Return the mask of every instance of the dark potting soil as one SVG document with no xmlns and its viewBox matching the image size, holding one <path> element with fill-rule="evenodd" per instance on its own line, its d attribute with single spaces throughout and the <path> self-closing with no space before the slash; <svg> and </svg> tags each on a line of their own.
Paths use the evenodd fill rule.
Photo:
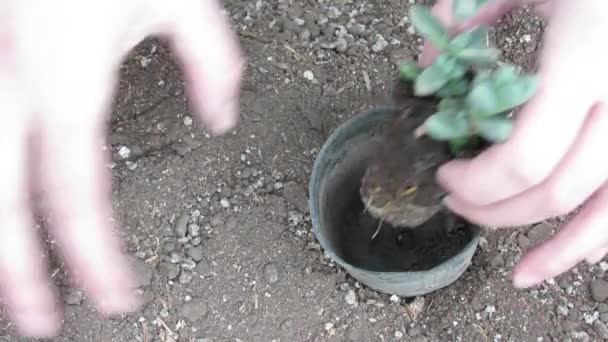
<svg viewBox="0 0 608 342">
<path fill-rule="evenodd" d="M 422 271 L 430 269 L 438 265 L 459 253 L 473 237 L 472 227 L 464 221 L 445 211 L 441 211 L 421 226 L 414 229 L 395 227 L 374 217 L 367 212 L 358 194 L 354 193 L 344 211 L 340 225 L 342 247 L 341 254 L 344 259 L 355 266 L 369 270 L 390 272 L 395 271 Z M 380 229 L 374 239 L 373 237 L 380 225 Z"/>
</svg>

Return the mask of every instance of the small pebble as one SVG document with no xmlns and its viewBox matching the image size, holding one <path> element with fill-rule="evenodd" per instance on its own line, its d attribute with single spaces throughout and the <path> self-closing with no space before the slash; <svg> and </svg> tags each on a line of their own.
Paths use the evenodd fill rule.
<svg viewBox="0 0 608 342">
<path fill-rule="evenodd" d="M 313 81 L 314 79 L 314 75 L 311 70 L 307 70 L 303 72 L 303 77 L 309 81 Z"/>
<path fill-rule="evenodd" d="M 179 282 L 182 284 L 187 284 L 191 282 L 192 280 L 192 273 L 182 272 L 179 277 Z"/>
<path fill-rule="evenodd" d="M 357 297 L 355 291 L 351 289 L 349 289 L 346 294 L 345 296 L 345 300 L 349 305 L 353 305 L 353 306 L 358 304 L 357 299 Z"/>
<path fill-rule="evenodd" d="M 595 320 L 593 324 L 593 328 L 594 332 L 598 335 L 598 337 L 604 340 L 608 340 L 608 326 L 603 322 L 599 320 Z"/>
<path fill-rule="evenodd" d="M 199 261 L 203 259 L 204 251 L 202 246 L 195 246 L 197 247 L 192 247 L 187 250 L 187 253 L 193 260 L 198 262 Z"/>
<path fill-rule="evenodd" d="M 476 312 L 482 311 L 485 307 L 485 306 L 482 302 L 479 295 L 476 295 L 472 298 L 471 303 L 472 309 Z"/>
<path fill-rule="evenodd" d="M 218 214 L 211 218 L 211 219 L 210 223 L 211 227 L 215 227 L 223 223 L 223 219 L 221 214 Z"/>
<path fill-rule="evenodd" d="M 396 295 L 393 294 L 390 298 L 390 301 L 394 303 L 398 303 L 400 302 L 400 298 Z"/>
<path fill-rule="evenodd" d="M 129 158 L 131 154 L 131 150 L 127 147 L 123 145 L 122 147 L 121 145 L 118 151 L 118 155 L 123 159 L 127 159 Z"/>
<path fill-rule="evenodd" d="M 230 203 L 228 199 L 226 198 L 222 198 L 220 201 L 220 205 L 224 208 L 228 208 L 230 207 Z"/>
<path fill-rule="evenodd" d="M 183 118 L 183 122 L 185 126 L 192 126 L 193 122 L 193 121 L 192 117 L 188 116 L 184 116 Z"/>
<path fill-rule="evenodd" d="M 170 280 L 177 278 L 180 272 L 179 266 L 178 265 L 164 262 L 159 265 L 159 273 Z"/>
<path fill-rule="evenodd" d="M 181 256 L 176 252 L 172 252 L 170 256 L 170 262 L 174 264 L 180 263 L 181 261 Z"/>
<path fill-rule="evenodd" d="M 271 264 L 266 265 L 264 268 L 264 278 L 269 284 L 273 284 L 277 282 L 278 280 L 278 270 L 276 266 L 277 265 Z"/>
<path fill-rule="evenodd" d="M 579 341 L 586 342 L 590 340 L 590 338 L 588 334 L 586 332 L 582 331 L 574 331 L 576 332 L 572 332 L 571 335 L 572 339 Z"/>
<path fill-rule="evenodd" d="M 201 229 L 199 225 L 195 224 L 190 224 L 188 227 L 188 232 L 189 236 L 194 237 L 196 237 L 200 235 L 200 231 Z"/>
<path fill-rule="evenodd" d="M 175 222 L 174 228 L 175 232 L 178 237 L 185 237 L 188 230 L 188 223 L 190 219 L 190 215 L 189 214 L 184 212 Z"/>
<path fill-rule="evenodd" d="M 182 316 L 192 323 L 196 322 L 207 315 L 208 309 L 207 305 L 201 298 L 196 298 L 190 302 L 186 303 L 181 307 L 180 311 L 180 315 Z"/>
<path fill-rule="evenodd" d="M 605 280 L 599 279 L 595 279 L 591 281 L 590 286 L 590 290 L 592 298 L 597 302 L 602 302 L 608 299 L 608 284 Z"/>
<path fill-rule="evenodd" d="M 569 312 L 569 310 L 566 306 L 562 305 L 560 305 L 557 307 L 557 311 L 558 315 L 565 316 L 567 316 Z"/>
<path fill-rule="evenodd" d="M 375 42 L 372 47 L 372 51 L 376 53 L 381 52 L 386 48 L 389 44 L 383 36 L 379 34 L 377 34 L 375 38 Z"/>
</svg>

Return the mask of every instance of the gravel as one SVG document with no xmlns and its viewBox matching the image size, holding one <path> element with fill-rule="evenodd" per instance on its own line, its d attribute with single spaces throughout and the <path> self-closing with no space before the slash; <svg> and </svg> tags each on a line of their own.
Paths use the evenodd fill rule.
<svg viewBox="0 0 608 342">
<path fill-rule="evenodd" d="M 178 237 L 185 237 L 187 232 L 188 227 L 188 223 L 190 219 L 190 215 L 186 213 L 183 213 L 175 222 L 174 228 L 175 232 Z"/>
<path fill-rule="evenodd" d="M 345 296 L 345 300 L 349 305 L 353 305 L 353 306 L 358 304 L 357 297 L 355 291 L 351 289 L 349 289 L 346 294 Z"/>
<path fill-rule="evenodd" d="M 608 284 L 605 280 L 599 279 L 595 279 L 591 281 L 590 286 L 590 290 L 592 298 L 597 302 L 602 302 L 608 299 Z"/>
<path fill-rule="evenodd" d="M 180 272 L 179 266 L 175 264 L 164 262 L 159 265 L 159 271 L 161 275 L 171 280 L 176 279 Z"/>
<path fill-rule="evenodd" d="M 276 265 L 271 263 L 271 264 L 266 265 L 264 268 L 264 278 L 267 283 L 272 284 L 276 283 L 277 282 L 279 277 L 278 273 L 278 269 Z"/>
<path fill-rule="evenodd" d="M 204 251 L 202 246 L 194 246 L 196 247 L 192 247 L 188 248 L 187 253 L 187 255 L 191 257 L 193 260 L 197 262 L 203 259 Z"/>
<path fill-rule="evenodd" d="M 593 328 L 594 332 L 598 335 L 598 337 L 604 340 L 608 340 L 608 326 L 603 322 L 599 320 L 596 320 L 593 324 Z"/>
<path fill-rule="evenodd" d="M 182 271 L 180 275 L 179 276 L 179 283 L 182 284 L 188 284 L 192 281 L 193 277 L 191 273 L 183 271 Z"/>
<path fill-rule="evenodd" d="M 191 302 L 186 303 L 181 307 L 180 311 L 180 315 L 182 316 L 192 323 L 196 322 L 207 315 L 208 311 L 207 305 L 202 298 L 193 298 Z"/>
</svg>

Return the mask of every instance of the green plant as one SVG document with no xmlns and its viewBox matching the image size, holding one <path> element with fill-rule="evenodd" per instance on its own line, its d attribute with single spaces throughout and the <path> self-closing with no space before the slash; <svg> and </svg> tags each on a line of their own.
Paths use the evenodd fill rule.
<svg viewBox="0 0 608 342">
<path fill-rule="evenodd" d="M 512 132 L 512 122 L 510 116 L 513 109 L 529 100 L 536 91 L 538 83 L 536 76 L 521 73 L 516 66 L 499 61 L 500 54 L 498 50 L 486 46 L 488 30 L 486 26 L 480 25 L 451 37 L 447 28 L 425 7 L 415 4 L 409 13 L 412 23 L 419 33 L 439 50 L 439 54 L 433 63 L 423 68 L 413 61 L 404 62 L 400 67 L 399 74 L 402 81 L 413 82 L 414 96 L 433 96 L 439 99 L 438 111 L 427 118 L 422 126 L 416 130 L 417 136 L 426 135 L 435 140 L 448 142 L 455 153 L 463 148 L 472 138 L 478 136 L 492 143 L 503 142 Z M 461 21 L 473 15 L 486 0 L 453 0 L 453 15 L 456 20 Z"/>
</svg>

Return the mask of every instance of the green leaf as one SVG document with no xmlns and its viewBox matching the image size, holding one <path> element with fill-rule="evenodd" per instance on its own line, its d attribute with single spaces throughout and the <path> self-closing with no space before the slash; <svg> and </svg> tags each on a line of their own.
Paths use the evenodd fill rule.
<svg viewBox="0 0 608 342">
<path fill-rule="evenodd" d="M 472 47 L 470 48 L 466 48 L 462 50 L 455 54 L 455 56 L 457 59 L 466 63 L 475 65 L 480 64 L 493 64 L 497 62 L 500 56 L 500 51 L 496 49 L 492 48 L 481 47 L 481 48 Z"/>
<path fill-rule="evenodd" d="M 464 148 L 468 143 L 469 141 L 469 137 L 467 136 L 468 137 L 456 138 L 449 141 L 449 145 L 451 153 L 456 156 L 459 156 Z"/>
<path fill-rule="evenodd" d="M 419 67 L 416 62 L 412 61 L 406 61 L 401 64 L 399 69 L 400 77 L 402 80 L 411 81 L 415 80 L 420 74 L 422 70 Z"/>
<path fill-rule="evenodd" d="M 477 11 L 487 0 L 453 0 L 452 12 L 457 21 L 463 21 L 473 16 Z"/>
<path fill-rule="evenodd" d="M 486 117 L 501 111 L 499 109 L 500 106 L 498 97 L 496 93 L 496 89 L 493 80 L 489 79 L 481 80 L 474 85 L 472 90 L 467 96 L 466 101 L 469 109 L 475 117 Z"/>
<path fill-rule="evenodd" d="M 518 77 L 519 73 L 519 68 L 513 65 L 508 64 L 504 64 L 499 66 L 494 73 L 494 77 L 495 81 L 497 87 L 501 87 L 511 83 L 515 81 Z"/>
<path fill-rule="evenodd" d="M 414 92 L 416 96 L 426 96 L 432 94 L 439 89 L 450 80 L 449 75 L 446 74 L 442 68 L 435 64 L 432 64 L 423 71 L 416 79 L 414 83 Z"/>
<path fill-rule="evenodd" d="M 424 96 L 429 95 L 437 91 L 450 81 L 462 77 L 466 71 L 465 67 L 458 62 L 455 58 L 446 54 L 440 54 L 433 63 L 422 72 L 416 79 L 414 85 L 414 91 L 416 96 Z"/>
<path fill-rule="evenodd" d="M 470 131 L 469 125 L 464 112 L 438 112 L 428 117 L 425 123 L 425 133 L 433 139 L 443 141 L 448 141 L 460 138 L 466 137 L 469 135 Z"/>
<path fill-rule="evenodd" d="M 495 116 L 493 117 L 477 119 L 472 122 L 478 134 L 488 141 L 495 143 L 499 143 L 505 141 L 509 136 L 512 132 L 513 124 L 511 120 L 503 116 Z"/>
<path fill-rule="evenodd" d="M 519 75 L 512 81 L 497 88 L 496 94 L 498 97 L 500 105 L 499 110 L 502 112 L 506 111 L 521 105 L 530 99 L 536 91 L 539 83 L 537 77 L 530 75 Z"/>
<path fill-rule="evenodd" d="M 442 49 L 446 47 L 449 41 L 449 33 L 442 23 L 432 14 L 430 10 L 423 6 L 417 5 L 413 5 L 410 11 L 410 17 L 415 28 L 420 34 L 438 48 Z"/>
<path fill-rule="evenodd" d="M 446 53 L 444 53 L 437 56 L 435 62 L 448 76 L 449 74 L 450 79 L 456 79 L 462 77 L 466 72 L 466 67 L 460 63 L 457 59 Z"/>
<path fill-rule="evenodd" d="M 486 47 L 487 45 L 486 40 L 488 32 L 488 27 L 481 25 L 472 29 L 459 33 L 455 37 L 451 39 L 448 45 L 448 50 L 454 55 L 458 54 L 461 51 L 466 48 L 473 48 Z"/>
<path fill-rule="evenodd" d="M 442 98 L 448 97 L 461 96 L 465 95 L 469 89 L 469 80 L 462 78 L 460 79 L 450 81 L 435 93 Z"/>
</svg>

